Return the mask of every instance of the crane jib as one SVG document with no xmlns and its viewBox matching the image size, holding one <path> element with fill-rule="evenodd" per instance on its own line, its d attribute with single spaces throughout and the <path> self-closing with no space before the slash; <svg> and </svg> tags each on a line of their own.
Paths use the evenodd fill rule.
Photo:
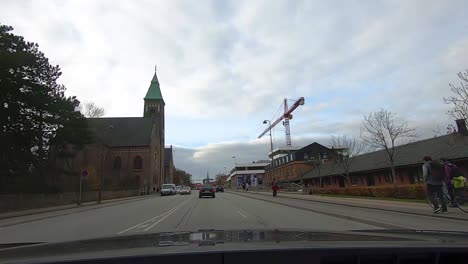
<svg viewBox="0 0 468 264">
<path fill-rule="evenodd" d="M 259 138 L 260 138 L 273 128 L 280 122 L 285 118 L 292 119 L 292 115 L 291 114 L 296 108 L 305 103 L 304 97 L 300 97 L 297 101 L 295 101 L 293 105 L 286 111 L 285 111 L 283 115 L 281 116 L 276 120 L 261 133 L 258 137 Z M 285 106 L 287 106 L 286 102 L 286 98 L 285 101 Z M 290 143 L 290 142 L 286 142 L 289 143 L 288 146 Z"/>
</svg>

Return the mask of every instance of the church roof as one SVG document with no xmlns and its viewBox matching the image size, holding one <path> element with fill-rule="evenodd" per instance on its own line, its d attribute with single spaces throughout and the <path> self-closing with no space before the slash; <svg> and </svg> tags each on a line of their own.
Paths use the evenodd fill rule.
<svg viewBox="0 0 468 264">
<path fill-rule="evenodd" d="M 96 137 L 96 140 L 105 144 L 113 147 L 136 146 L 148 146 L 150 145 L 153 122 L 160 124 L 154 118 L 132 117 L 114 117 L 112 118 L 87 118 L 88 127 L 89 127 Z"/>
<path fill-rule="evenodd" d="M 152 80 L 146 95 L 144 98 L 146 100 L 158 100 L 156 99 L 163 100 L 164 102 L 162 95 L 160 88 L 160 87 L 156 72 L 155 72 Z"/>
<path fill-rule="evenodd" d="M 173 158 L 172 153 L 172 148 L 165 148 L 164 159 L 164 165 L 165 167 L 169 167 L 170 163 L 170 162 Z"/>
</svg>

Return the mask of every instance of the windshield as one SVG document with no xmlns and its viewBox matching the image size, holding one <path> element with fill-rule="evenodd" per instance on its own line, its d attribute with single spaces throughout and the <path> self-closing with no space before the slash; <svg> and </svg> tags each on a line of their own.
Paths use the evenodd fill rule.
<svg viewBox="0 0 468 264">
<path fill-rule="evenodd" d="M 206 230 L 299 230 L 325 232 L 344 232 L 360 230 L 417 230 L 468 231 L 468 25 L 466 1 L 345 1 L 290 1 L 286 0 L 250 1 L 4 1 L 0 3 L 0 244 L 42 242 L 49 243 L 111 237 L 120 238 L 158 233 Z"/>
</svg>

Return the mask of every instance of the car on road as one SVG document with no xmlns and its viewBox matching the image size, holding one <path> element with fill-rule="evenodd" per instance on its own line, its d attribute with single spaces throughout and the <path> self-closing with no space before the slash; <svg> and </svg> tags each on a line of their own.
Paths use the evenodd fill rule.
<svg viewBox="0 0 468 264">
<path fill-rule="evenodd" d="M 176 186 L 176 194 L 179 194 L 181 189 L 181 186 Z"/>
<path fill-rule="evenodd" d="M 199 190 L 199 198 L 202 198 L 204 196 L 212 196 L 210 197 L 215 198 L 215 187 L 211 185 L 203 185 Z"/>
<path fill-rule="evenodd" d="M 224 192 L 224 186 L 220 185 L 219 184 L 216 188 L 216 192 Z"/>
<path fill-rule="evenodd" d="M 191 192 L 191 188 L 188 186 L 185 186 L 181 187 L 181 188 L 179 192 L 180 195 L 189 194 L 190 196 Z"/>
<path fill-rule="evenodd" d="M 174 195 L 176 194 L 176 188 L 175 184 L 163 184 L 161 188 L 161 196 Z"/>
</svg>

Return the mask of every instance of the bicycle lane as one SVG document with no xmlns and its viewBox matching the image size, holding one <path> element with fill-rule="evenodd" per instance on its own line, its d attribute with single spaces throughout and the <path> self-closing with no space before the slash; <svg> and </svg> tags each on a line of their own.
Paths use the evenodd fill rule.
<svg viewBox="0 0 468 264">
<path fill-rule="evenodd" d="M 368 208 L 332 203 L 328 203 L 303 199 L 299 199 L 289 198 L 280 194 L 279 198 L 274 198 L 270 196 L 255 193 L 233 192 L 232 193 L 256 199 L 260 199 L 274 203 L 278 203 L 304 209 L 305 210 L 311 210 L 325 214 L 329 214 L 346 219 L 351 219 L 355 218 L 372 222 L 376 222 L 392 226 L 416 230 L 430 230 L 453 231 L 468 231 L 467 219 L 462 220 L 434 217 L 432 213 L 425 215 L 398 212 L 383 210 L 380 208 Z M 427 211 L 431 212 L 431 208 L 426 204 Z M 459 209 L 453 208 L 449 214 L 453 212 Z"/>
<path fill-rule="evenodd" d="M 468 221 L 468 214 L 463 212 L 457 208 L 449 207 L 449 212 L 444 214 L 432 214 L 432 208 L 426 203 L 397 201 L 393 201 L 374 199 L 352 198 L 345 198 L 311 195 L 307 195 L 287 193 L 278 193 L 279 197 L 302 200 L 314 202 L 318 202 L 335 205 L 343 205 L 358 208 L 364 208 L 401 213 L 405 213 L 424 216 L 428 216 L 455 220 Z M 250 194 L 256 194 L 264 196 L 271 196 L 271 193 L 261 192 L 253 192 Z"/>
</svg>

